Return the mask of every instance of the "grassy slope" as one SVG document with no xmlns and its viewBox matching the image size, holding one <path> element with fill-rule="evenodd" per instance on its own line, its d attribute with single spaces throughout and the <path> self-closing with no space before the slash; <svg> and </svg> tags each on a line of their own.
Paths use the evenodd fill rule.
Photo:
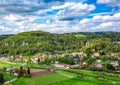
<svg viewBox="0 0 120 85">
<path fill-rule="evenodd" d="M 110 80 L 112 81 L 108 80 L 101 80 L 101 81 L 94 78 L 87 76 L 82 77 L 84 78 L 79 78 L 75 77 L 78 75 L 76 74 L 64 71 L 57 71 L 57 73 L 55 74 L 50 75 L 36 78 L 21 78 L 11 84 L 16 85 L 120 85 L 120 82 L 116 80 L 117 81 Z M 81 72 L 83 72 L 87 75 L 95 76 L 96 74 L 90 71 L 85 70 L 81 70 Z"/>
<path fill-rule="evenodd" d="M 57 82 L 49 84 L 47 85 L 120 85 L 119 79 L 118 81 L 115 76 L 114 79 L 116 80 L 101 80 L 101 81 L 94 78 L 91 78 L 93 77 L 97 75 L 97 74 L 91 71 L 85 70 L 77 70 L 79 71 L 85 75 L 87 75 L 82 78 L 78 78 L 74 76 L 72 79 L 65 80 L 61 82 Z M 69 74 L 69 72 L 67 73 L 63 71 L 63 73 L 68 74 Z M 110 78 L 112 77 L 109 76 L 105 76 Z M 93 76 L 92 77 L 87 76 L 89 75 Z M 72 74 L 72 76 L 73 76 L 73 75 Z"/>
<path fill-rule="evenodd" d="M 8 62 L 1 60 L 0 61 L 0 66 L 3 67 L 18 67 L 22 66 L 22 64 L 16 63 Z"/>
<path fill-rule="evenodd" d="M 21 78 L 11 84 L 16 85 L 41 85 L 48 84 L 52 83 L 59 82 L 66 80 L 71 79 L 71 75 L 73 77 L 78 76 L 76 74 L 67 72 L 65 71 L 57 71 L 57 73 L 55 74 L 53 74 L 46 76 L 35 78 Z M 64 74 L 65 74 L 65 75 L 64 76 Z M 70 76 L 69 77 L 69 75 L 70 75 Z"/>
<path fill-rule="evenodd" d="M 51 83 L 56 82 L 58 82 L 69 79 L 68 77 L 58 74 L 52 74 L 54 75 L 50 75 L 36 78 L 21 78 L 11 84 L 15 85 L 42 85 Z"/>
<path fill-rule="evenodd" d="M 82 78 L 75 78 L 67 80 L 60 82 L 59 82 L 48 84 L 49 85 L 120 85 L 120 82 L 108 81 L 99 81 L 94 79 Z"/>
</svg>

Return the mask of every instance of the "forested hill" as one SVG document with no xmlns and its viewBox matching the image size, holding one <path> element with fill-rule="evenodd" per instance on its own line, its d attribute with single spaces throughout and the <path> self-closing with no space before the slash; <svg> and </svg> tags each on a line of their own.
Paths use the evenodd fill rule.
<svg viewBox="0 0 120 85">
<path fill-rule="evenodd" d="M 114 51 L 115 48 L 119 46 L 120 45 L 115 45 L 114 46 L 113 41 L 119 41 L 120 39 L 120 33 L 109 32 L 97 33 L 76 33 L 58 34 L 53 34 L 46 32 L 37 31 L 34 31 L 30 32 L 25 32 L 17 34 L 13 36 L 9 36 L 9 37 L 4 39 L 0 41 L 0 54 L 13 55 L 19 54 L 24 55 L 33 55 L 37 53 L 53 53 L 51 54 L 57 53 L 72 52 L 83 51 L 87 53 L 91 53 L 91 50 L 94 49 L 97 51 L 102 50 L 106 52 L 109 52 Z M 86 47 L 86 42 L 89 42 L 89 46 Z M 119 52 L 120 50 L 120 49 L 115 50 Z M 113 47 L 110 46 L 112 45 Z"/>
<path fill-rule="evenodd" d="M 86 37 L 84 36 L 76 36 L 78 37 L 68 34 L 51 34 L 47 32 L 36 31 L 34 32 L 26 32 L 17 34 L 13 36 L 7 38 L 0 42 L 0 54 L 10 54 L 8 55 L 15 54 L 32 55 L 37 53 L 40 52 L 40 53 L 47 52 L 54 53 L 58 52 L 58 53 L 60 52 L 69 50 L 70 51 L 75 50 L 79 50 L 83 45 L 86 39 Z"/>
<path fill-rule="evenodd" d="M 7 38 L 13 35 L 0 35 L 0 41 L 2 41 L 2 40 Z"/>
<path fill-rule="evenodd" d="M 95 39 L 104 38 L 108 38 L 112 40 L 113 41 L 120 41 L 120 32 L 113 32 L 109 31 L 111 32 L 82 32 L 72 33 L 73 35 L 77 34 L 81 34 L 84 35 L 90 39 Z"/>
</svg>

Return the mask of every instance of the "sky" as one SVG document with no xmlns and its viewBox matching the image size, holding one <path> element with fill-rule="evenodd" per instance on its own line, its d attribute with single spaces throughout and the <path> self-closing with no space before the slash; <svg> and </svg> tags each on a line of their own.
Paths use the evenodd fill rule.
<svg viewBox="0 0 120 85">
<path fill-rule="evenodd" d="M 0 0 L 0 35 L 9 34 L 16 34 L 21 32 L 32 31 L 38 31 L 36 30 L 43 31 L 53 33 L 61 33 L 80 32 L 89 32 L 108 31 L 113 31 L 120 32 L 120 0 Z"/>
</svg>

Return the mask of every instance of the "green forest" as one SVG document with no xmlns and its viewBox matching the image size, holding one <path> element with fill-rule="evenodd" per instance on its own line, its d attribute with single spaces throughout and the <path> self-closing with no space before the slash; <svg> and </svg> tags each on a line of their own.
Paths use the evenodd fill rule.
<svg viewBox="0 0 120 85">
<path fill-rule="evenodd" d="M 0 38 L 0 54 L 9 55 L 34 55 L 38 53 L 44 53 L 55 54 L 64 53 L 79 52 L 81 51 L 87 53 L 89 56 L 93 51 L 96 52 L 102 52 L 102 54 L 105 54 L 113 52 L 114 53 L 119 53 L 120 51 L 120 42 L 119 44 L 120 38 L 120 33 L 118 32 L 84 32 L 74 33 L 56 34 L 46 32 L 38 31 L 32 31 L 30 32 L 25 32 L 13 35 L 1 35 Z"/>
</svg>

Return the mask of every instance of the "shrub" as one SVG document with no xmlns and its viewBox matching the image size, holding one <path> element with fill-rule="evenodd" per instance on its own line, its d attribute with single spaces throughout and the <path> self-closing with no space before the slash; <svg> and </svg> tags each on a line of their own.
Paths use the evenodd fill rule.
<svg viewBox="0 0 120 85">
<path fill-rule="evenodd" d="M 18 78 L 23 76 L 24 72 L 23 71 L 23 67 L 21 66 L 18 74 Z"/>
<path fill-rule="evenodd" d="M 1 72 L 0 74 L 0 85 L 2 85 L 3 84 L 5 80 L 4 81 L 4 76 Z"/>
<path fill-rule="evenodd" d="M 30 75 L 31 73 L 30 72 L 30 68 L 28 66 L 27 70 L 27 74 Z"/>
</svg>

